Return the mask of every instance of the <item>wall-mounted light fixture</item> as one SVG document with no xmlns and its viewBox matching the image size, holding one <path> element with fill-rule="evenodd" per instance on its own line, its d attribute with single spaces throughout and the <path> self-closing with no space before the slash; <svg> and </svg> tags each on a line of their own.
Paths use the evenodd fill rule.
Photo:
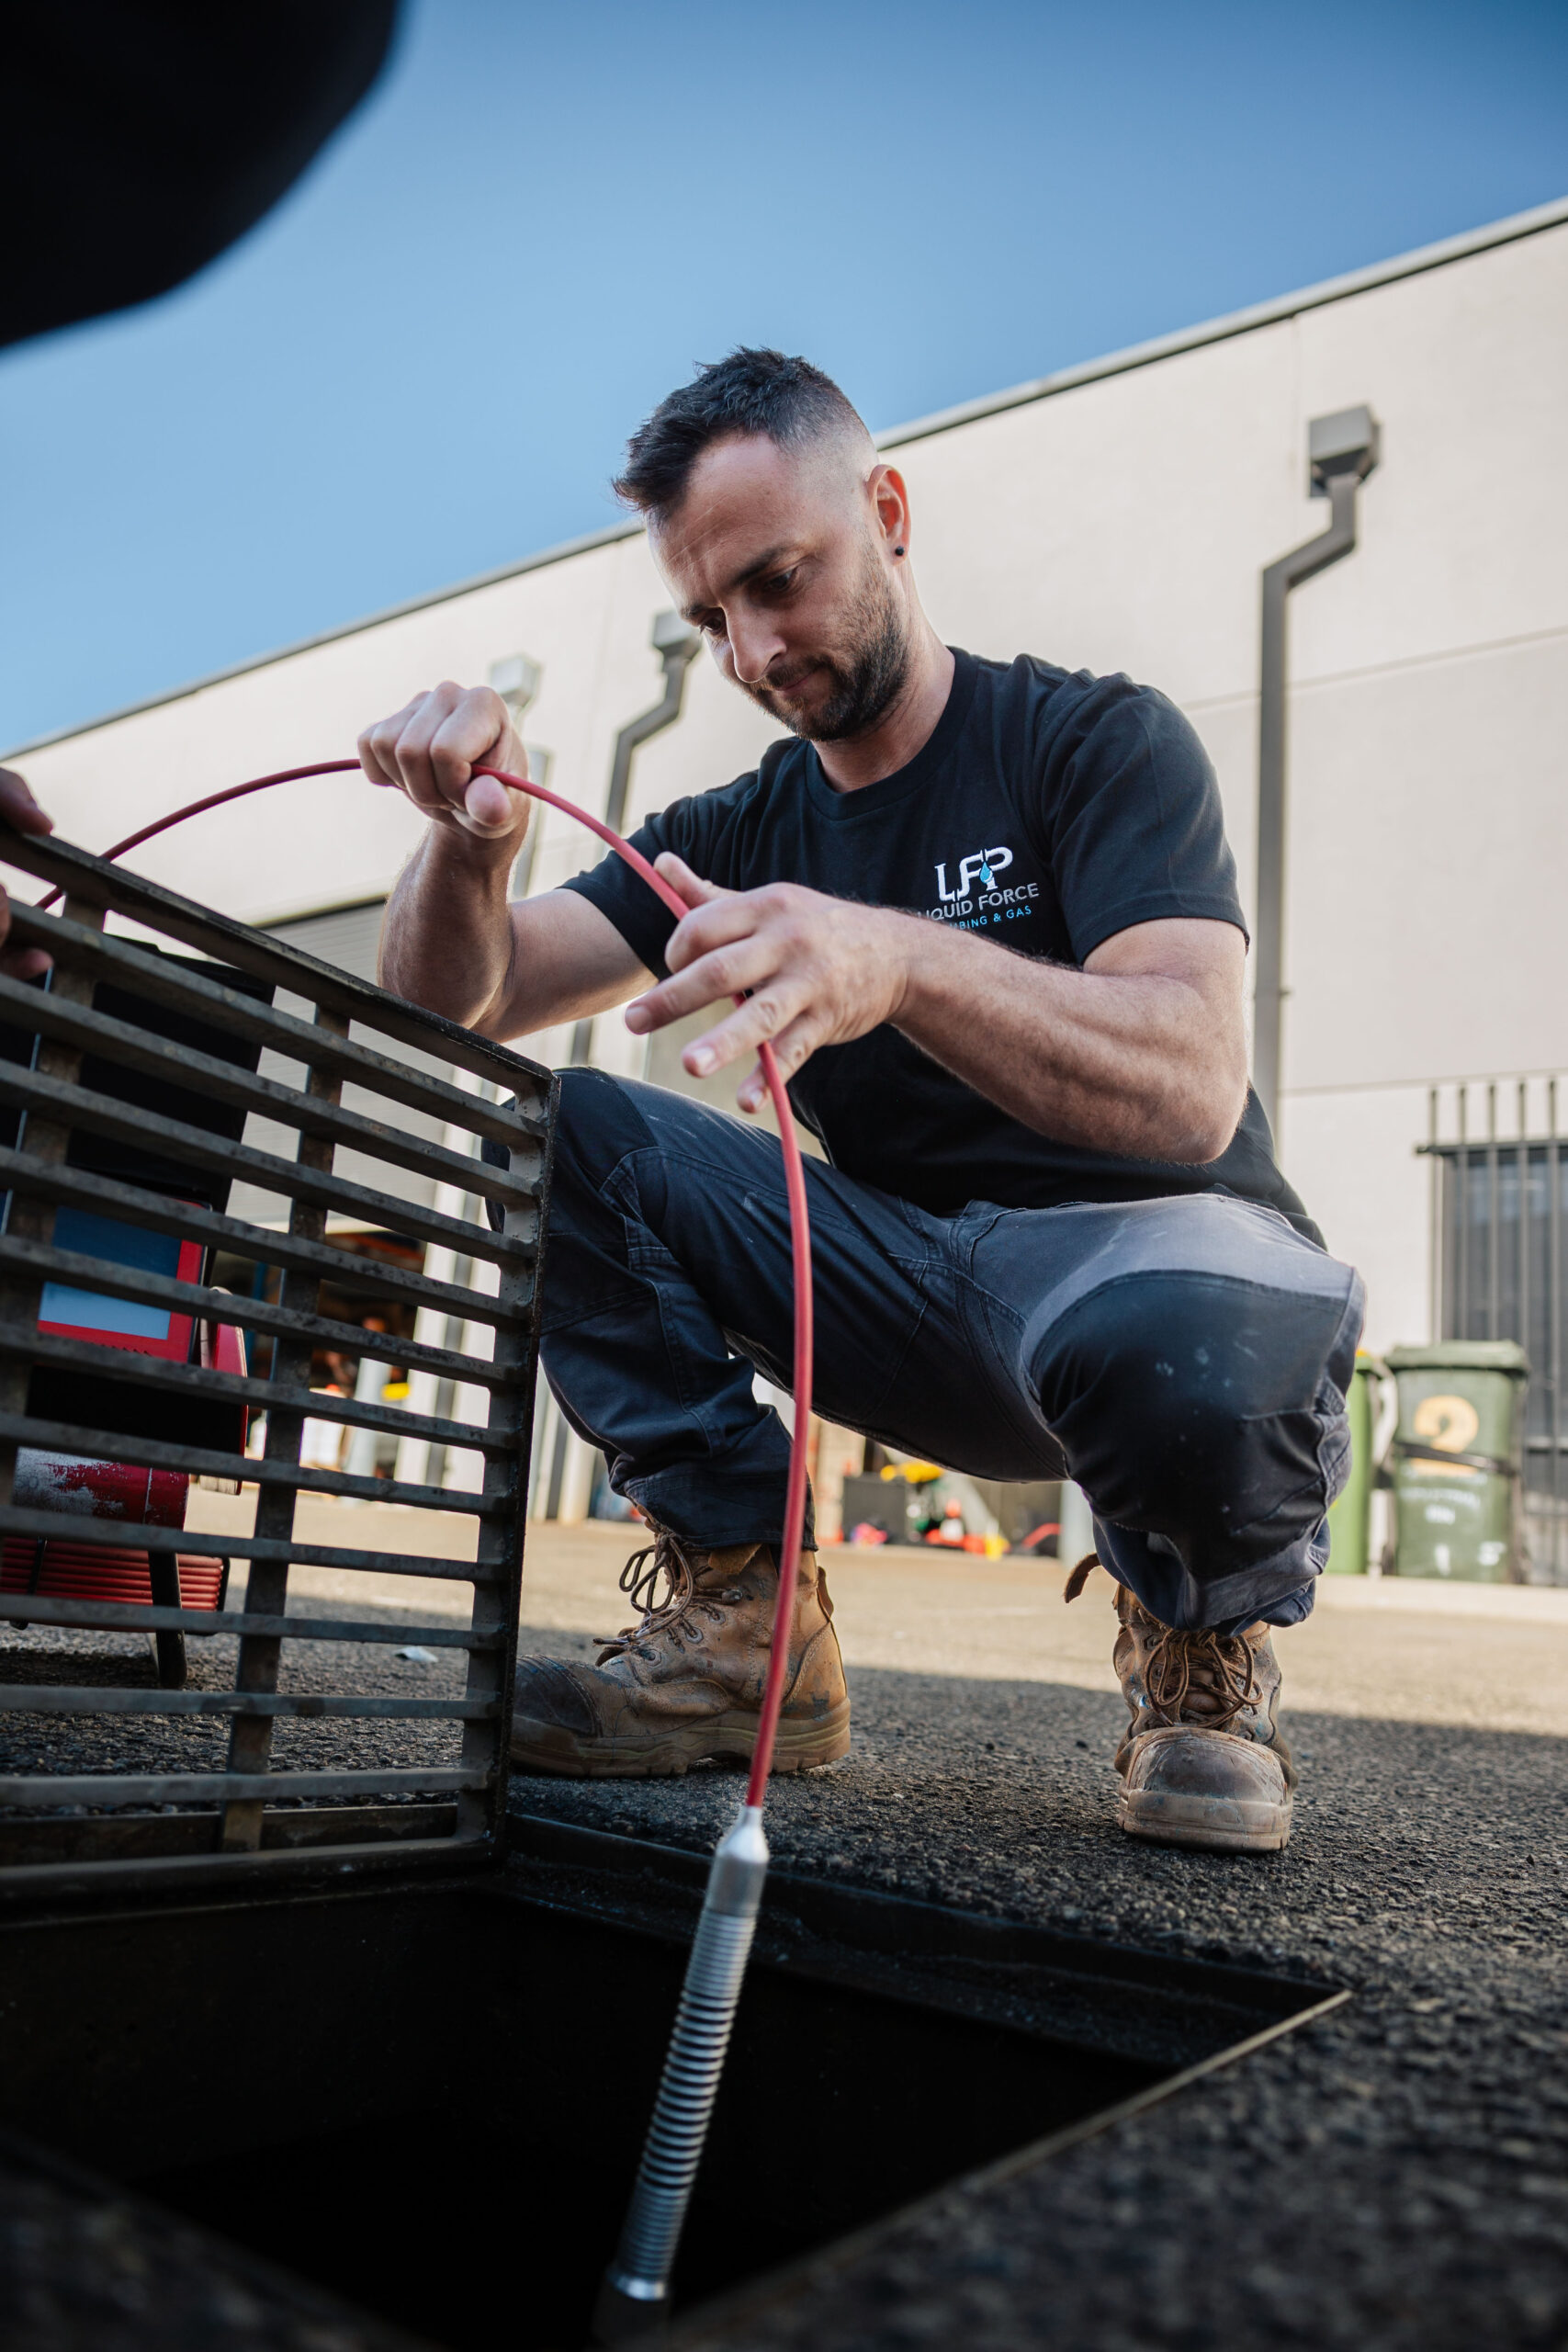
<svg viewBox="0 0 1568 2352">
<path fill-rule="evenodd" d="M 542 667 L 525 653 L 515 653 L 492 662 L 488 671 L 488 684 L 506 703 L 515 723 L 537 695 L 542 677 Z"/>
</svg>

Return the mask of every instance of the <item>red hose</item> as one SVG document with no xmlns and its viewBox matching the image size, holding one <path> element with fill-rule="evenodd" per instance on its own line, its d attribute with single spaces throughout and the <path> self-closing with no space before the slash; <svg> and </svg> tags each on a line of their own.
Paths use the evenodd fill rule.
<svg viewBox="0 0 1568 2352">
<path fill-rule="evenodd" d="M 133 832 L 102 854 L 110 863 L 137 846 L 189 819 L 228 802 L 274 786 L 328 773 L 360 770 L 357 759 L 316 764 L 274 773 L 198 799 Z M 64 893 L 62 886 L 50 891 L 37 904 L 39 910 L 47 910 Z"/>
<path fill-rule="evenodd" d="M 746 1797 L 748 1806 L 762 1806 L 784 1692 L 807 1487 L 807 1446 L 813 1377 L 813 1306 L 808 1213 L 803 1164 L 786 1090 L 770 1043 L 762 1041 L 757 1053 L 779 1125 L 791 1227 L 794 1300 L 794 1379 L 795 1421 L 789 1463 L 777 1597 L 767 1680 Z M 555 808 L 584 825 L 626 863 L 680 920 L 691 909 L 639 852 L 600 820 L 540 785 L 486 764 L 471 770 Z M 276 772 L 202 797 L 133 832 L 104 854 L 110 861 L 196 815 L 273 786 L 333 773 L 361 772 L 358 760 L 338 760 Z M 57 888 L 37 903 L 46 910 L 62 893 Z"/>
</svg>

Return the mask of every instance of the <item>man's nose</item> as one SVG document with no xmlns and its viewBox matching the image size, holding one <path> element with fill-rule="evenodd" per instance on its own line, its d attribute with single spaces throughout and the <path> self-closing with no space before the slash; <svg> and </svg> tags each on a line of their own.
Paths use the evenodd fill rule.
<svg viewBox="0 0 1568 2352">
<path fill-rule="evenodd" d="M 731 614 L 728 616 L 729 642 L 735 678 L 743 686 L 754 686 L 762 683 L 773 662 L 784 649 L 784 641 L 775 624 L 765 615 Z"/>
</svg>

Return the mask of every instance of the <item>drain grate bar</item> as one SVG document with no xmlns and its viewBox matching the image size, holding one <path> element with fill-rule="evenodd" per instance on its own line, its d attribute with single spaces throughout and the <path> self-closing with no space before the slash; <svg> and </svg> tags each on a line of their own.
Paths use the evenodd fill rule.
<svg viewBox="0 0 1568 2352">
<path fill-rule="evenodd" d="M 317 1210 L 352 1217 L 357 1223 L 379 1223 L 388 1195 L 348 1179 L 316 1171 L 310 1161 L 287 1159 L 245 1145 L 225 1143 L 182 1122 L 146 1112 L 130 1113 L 122 1102 L 57 1078 L 0 1063 L 0 1101 L 36 1110 L 62 1124 L 134 1148 L 158 1144 L 186 1168 L 262 1186 Z M 400 1222 L 423 1240 L 460 1246 L 468 1252 L 502 1263 L 532 1258 L 535 1233 L 478 1233 L 461 1220 L 404 1200 L 399 1202 Z M 23 1191 L 33 1168 L 29 1154 L 19 1154 L 13 1182 Z M 355 1152 L 363 1157 L 367 1146 L 356 1139 Z M 309 1128 L 301 1139 L 320 1140 Z"/>
<path fill-rule="evenodd" d="M 424 1434 L 459 1447 L 491 1452 L 509 1451 L 511 1440 L 487 1426 L 460 1423 L 311 1391 L 310 1409 L 312 1418 L 340 1420 L 393 1434 Z M 150 1357 L 128 1358 L 112 1368 L 115 1381 L 166 1390 L 173 1394 L 265 1407 L 274 1396 L 273 1385 L 265 1379 L 243 1377 Z M 8 1353 L 26 1357 L 36 1364 L 93 1375 L 105 1371 L 101 1352 L 96 1346 L 40 1332 L 29 1341 L 27 1326 L 0 1323 L 0 1359 Z"/>
<path fill-rule="evenodd" d="M 485 1791 L 494 1786 L 494 1776 L 481 1770 L 456 1767 L 210 1773 L 191 1772 L 132 1775 L 0 1775 L 0 1805 L 29 1811 L 65 1806 L 121 1807 L 140 1804 L 255 1802 L 339 1796 Z M 352 1859 L 353 1849 L 345 1843 L 332 1853 Z"/>
<path fill-rule="evenodd" d="M 458 1124 L 511 1145 L 518 1124 L 542 1143 L 548 1132 L 547 1117 L 526 1102 L 502 1112 L 451 1085 L 432 1069 L 411 1075 L 410 1067 L 354 1038 L 341 1037 L 188 970 L 173 985 L 144 970 L 137 947 L 21 903 L 12 902 L 12 941 L 44 946 L 53 954 L 67 946 L 74 964 L 92 976 L 126 983 L 149 1001 L 177 1006 L 204 1003 L 213 1009 L 216 1024 L 311 1067 L 320 1067 L 421 1111 L 439 1108 Z M 436 1023 L 444 1049 L 454 1035 L 484 1048 L 486 1042 Z M 300 958 L 316 974 L 343 975 L 310 957 Z M 267 941 L 268 955 L 297 955 Z M 479 1075 L 500 1079 L 501 1073 L 487 1067 Z"/>
<path fill-rule="evenodd" d="M 0 1683 L 0 1712 L 39 1713 L 75 1715 L 91 1713 L 214 1716 L 296 1716 L 303 1719 L 371 1717 L 414 1720 L 491 1721 L 499 1710 L 495 1699 L 410 1697 L 406 1696 L 145 1690 Z"/>
<path fill-rule="evenodd" d="M 505 1637 L 502 1630 L 457 1625 L 450 1620 L 434 1623 L 262 1615 L 227 1609 L 215 1623 L 213 1612 L 166 1606 L 113 1603 L 7 1593 L 0 1599 L 0 1616 L 15 1622 L 103 1630 L 172 1630 L 205 1636 L 258 1634 L 287 1639 L 470 1649 L 502 1646 Z"/>
<path fill-rule="evenodd" d="M 392 1500 L 421 1509 L 491 1517 L 507 1508 L 506 1498 L 495 1499 L 402 1481 L 300 1468 L 294 1472 L 265 1460 L 91 1430 L 79 1426 L 0 1413 L 0 1439 L 77 1455 L 95 1454 L 104 1459 L 187 1471 L 199 1476 L 289 1485 L 300 1491 L 348 1497 L 357 1500 Z"/>
<path fill-rule="evenodd" d="M 305 1337 L 334 1349 L 356 1349 L 363 1341 L 363 1327 L 317 1314 L 275 1306 L 172 1276 L 130 1272 L 109 1261 L 23 1239 L 10 1241 L 0 1236 L 0 1269 L 9 1266 L 140 1304 L 170 1306 L 179 1312 L 223 1321 L 269 1336 Z M 513 1375 L 497 1366 L 479 1363 L 462 1351 L 407 1339 L 400 1342 L 400 1356 L 407 1364 L 491 1386 L 505 1385 Z"/>
<path fill-rule="evenodd" d="M 5 861 L 68 893 L 62 919 L 95 922 L 99 911 L 114 911 L 276 988 L 281 988 L 348 1022 L 361 1022 L 382 1035 L 512 1091 L 521 1057 L 458 1024 L 417 1008 L 341 969 L 58 839 L 23 836 L 4 830 Z M 16 907 L 13 920 L 23 927 L 55 921 L 33 909 Z M 536 1137 L 546 1098 L 542 1091 L 532 1104 Z M 537 1081 L 548 1077 L 535 1066 L 524 1065 Z"/>
<path fill-rule="evenodd" d="M 47 990 L 1 977 L 0 1125 L 0 1573 L 29 1589 L 0 1593 L 0 1613 L 33 1641 L 30 1676 L 0 1669 L 0 1812 L 57 1818 L 59 1867 L 78 1884 L 84 1851 L 125 1873 L 198 1867 L 197 1833 L 225 1880 L 245 1865 L 350 1868 L 388 1838 L 387 1807 L 343 1799 L 457 1799 L 439 1810 L 444 1833 L 403 1841 L 423 1859 L 498 1857 L 537 1348 L 538 1264 L 547 1202 L 555 1084 L 548 1071 L 325 964 L 60 842 L 0 834 L 0 857 L 66 892 L 62 913 L 17 907 L 14 939 L 45 946 L 55 962 Z M 315 1570 L 469 1586 L 468 1622 L 402 1623 L 289 1606 L 289 1576 Z M 156 1635 L 161 1688 L 96 1682 L 62 1634 Z M 370 1670 L 392 1643 L 465 1660 L 461 1686 L 414 1696 Z M 226 1769 L 172 1770 L 158 1721 L 229 1724 Z M 0 1889 L 10 1854 L 33 1887 L 49 1869 L 49 1823 L 39 1817 L 18 1851 L 0 1821 Z M 197 1478 L 254 1497 L 186 1529 L 187 1491 Z M 272 1831 L 277 1804 L 332 1812 L 331 1843 Z M 337 1727 L 319 1765 L 271 1744 L 315 1723 Z M 183 1637 L 222 1632 L 238 1645 L 198 1651 L 203 1688 L 186 1690 Z M 89 1727 L 115 1725 L 106 1770 L 81 1770 Z M 289 1689 L 288 1645 L 317 1643 L 304 1690 Z M 398 1516 L 370 1529 L 330 1514 L 389 1502 Z M 231 1560 L 249 1564 L 243 1600 L 220 1611 Z M 28 1770 L 5 1770 L 6 1718 L 27 1743 Z M 363 1373 L 367 1358 L 404 1383 L 392 1404 Z M 198 1833 L 188 1810 L 99 1820 L 145 1806 L 219 1809 Z M 106 913 L 134 922 L 161 944 L 104 932 Z M 248 1449 L 244 1419 L 266 1415 L 259 1459 Z M 316 1516 L 296 1529 L 299 1495 Z"/>
<path fill-rule="evenodd" d="M 301 1096 L 298 1090 L 263 1076 L 236 1071 L 215 1057 L 186 1047 L 175 1054 L 130 1023 L 62 1001 L 54 1005 L 28 985 L 0 977 L 0 1008 L 41 1035 L 88 1051 L 111 1047 L 123 1065 L 179 1084 L 197 1080 L 213 1098 L 319 1136 L 330 1136 L 414 1171 L 498 1199 L 533 1203 L 538 1183 L 474 1161 L 442 1146 L 428 1143 L 322 1097 Z M 6 1075 L 0 1087 L 26 1091 L 28 1077 L 20 1073 Z M 206 1148 L 209 1139 L 199 1134 L 189 1138 Z"/>
<path fill-rule="evenodd" d="M 95 1520 L 10 1506 L 0 1511 L 0 1532 L 120 1549 L 177 1550 L 182 1554 L 222 1559 L 231 1555 L 282 1567 L 291 1562 L 347 1571 L 502 1585 L 505 1582 L 505 1564 L 479 1565 L 439 1555 L 353 1549 L 344 1546 L 306 1544 L 288 1538 L 209 1532 L 111 1520 Z M 0 1620 L 6 1614 L 10 1596 L 0 1592 Z"/>
<path fill-rule="evenodd" d="M 172 1204 L 105 1177 L 35 1160 L 0 1146 L 0 1190 L 11 1183 L 19 1167 L 27 1169 L 29 1193 L 55 1204 L 85 1207 L 152 1231 L 186 1236 L 254 1261 L 314 1274 L 341 1285 L 364 1283 L 364 1261 L 348 1251 L 265 1229 L 184 1203 Z M 412 1274 L 383 1263 L 376 1272 L 376 1290 L 415 1306 L 443 1305 L 469 1320 L 495 1322 L 503 1318 L 492 1297 L 425 1274 Z"/>
</svg>

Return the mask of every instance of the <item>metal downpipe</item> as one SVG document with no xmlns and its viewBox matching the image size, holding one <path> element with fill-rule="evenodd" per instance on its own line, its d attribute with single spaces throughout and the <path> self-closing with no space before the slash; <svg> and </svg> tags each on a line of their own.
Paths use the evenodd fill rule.
<svg viewBox="0 0 1568 2352">
<path fill-rule="evenodd" d="M 1255 1003 L 1253 1086 L 1271 1128 L 1277 1134 L 1282 1046 L 1284 897 L 1287 826 L 1287 603 L 1292 589 L 1351 553 L 1357 545 L 1357 490 L 1378 461 L 1379 429 L 1369 410 L 1364 408 L 1314 421 L 1309 428 L 1309 459 L 1314 493 L 1329 496 L 1332 514 L 1327 529 L 1267 566 L 1262 573 L 1255 939 Z"/>
<path fill-rule="evenodd" d="M 626 724 L 617 734 L 604 820 L 616 833 L 622 833 L 635 754 L 641 746 L 673 725 L 681 715 L 688 670 L 700 646 L 700 639 L 672 612 L 663 612 L 654 618 L 650 642 L 661 658 L 665 686 L 660 701 Z M 593 1020 L 591 1016 L 574 1024 L 569 1059 L 570 1067 L 581 1067 L 591 1058 Z"/>
</svg>

